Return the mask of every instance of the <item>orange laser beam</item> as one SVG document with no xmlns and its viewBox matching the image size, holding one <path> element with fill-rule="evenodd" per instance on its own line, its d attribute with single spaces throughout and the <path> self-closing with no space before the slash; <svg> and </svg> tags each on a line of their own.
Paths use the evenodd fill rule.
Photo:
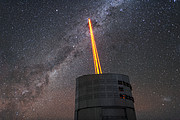
<svg viewBox="0 0 180 120">
<path fill-rule="evenodd" d="M 95 41 L 93 32 L 92 25 L 90 18 L 88 19 L 90 34 L 91 38 L 92 50 L 93 54 L 94 66 L 95 70 L 95 74 L 102 74 L 102 71 L 99 58 L 97 49 Z"/>
</svg>

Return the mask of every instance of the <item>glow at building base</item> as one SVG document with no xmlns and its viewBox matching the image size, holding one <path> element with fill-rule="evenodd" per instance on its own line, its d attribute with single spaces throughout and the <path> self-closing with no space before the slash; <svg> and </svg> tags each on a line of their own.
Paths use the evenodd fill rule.
<svg viewBox="0 0 180 120">
<path fill-rule="evenodd" d="M 92 25 L 90 18 L 88 19 L 90 34 L 91 38 L 92 50 L 93 54 L 94 66 L 95 70 L 95 74 L 102 74 L 102 71 L 99 58 L 97 49 L 95 41 L 93 32 Z"/>
</svg>

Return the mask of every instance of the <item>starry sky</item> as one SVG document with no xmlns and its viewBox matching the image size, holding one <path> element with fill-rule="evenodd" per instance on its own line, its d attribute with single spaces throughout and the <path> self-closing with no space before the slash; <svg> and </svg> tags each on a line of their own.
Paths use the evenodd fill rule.
<svg viewBox="0 0 180 120">
<path fill-rule="evenodd" d="M 180 1 L 176 0 L 0 0 L 0 120 L 7 120 L 12 119 L 23 120 L 73 120 L 74 112 L 75 90 L 75 79 L 82 75 L 94 73 L 93 59 L 88 24 L 88 18 L 91 18 L 93 26 L 96 42 L 103 73 L 117 73 L 129 75 L 133 89 L 133 96 L 135 100 L 135 105 L 136 115 L 138 120 L 180 120 L 180 26 Z"/>
</svg>

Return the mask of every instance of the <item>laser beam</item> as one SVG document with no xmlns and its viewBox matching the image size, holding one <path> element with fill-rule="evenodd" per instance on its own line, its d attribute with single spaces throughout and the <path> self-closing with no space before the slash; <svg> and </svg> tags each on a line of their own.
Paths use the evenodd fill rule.
<svg viewBox="0 0 180 120">
<path fill-rule="evenodd" d="M 93 54 L 94 66 L 95 70 L 95 74 L 102 74 L 102 71 L 99 58 L 97 49 L 95 41 L 93 32 L 92 25 L 90 18 L 88 19 L 90 34 L 91 38 L 92 50 Z"/>
</svg>

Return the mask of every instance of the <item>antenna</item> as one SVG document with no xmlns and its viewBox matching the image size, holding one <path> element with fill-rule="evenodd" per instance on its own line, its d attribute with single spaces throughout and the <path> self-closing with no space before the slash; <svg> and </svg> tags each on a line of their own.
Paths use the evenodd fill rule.
<svg viewBox="0 0 180 120">
<path fill-rule="evenodd" d="M 95 41 L 93 32 L 92 25 L 90 18 L 88 19 L 90 34 L 91 38 L 92 50 L 93 54 L 94 66 L 95 70 L 95 74 L 102 74 L 102 71 L 99 58 L 97 49 Z"/>
</svg>

